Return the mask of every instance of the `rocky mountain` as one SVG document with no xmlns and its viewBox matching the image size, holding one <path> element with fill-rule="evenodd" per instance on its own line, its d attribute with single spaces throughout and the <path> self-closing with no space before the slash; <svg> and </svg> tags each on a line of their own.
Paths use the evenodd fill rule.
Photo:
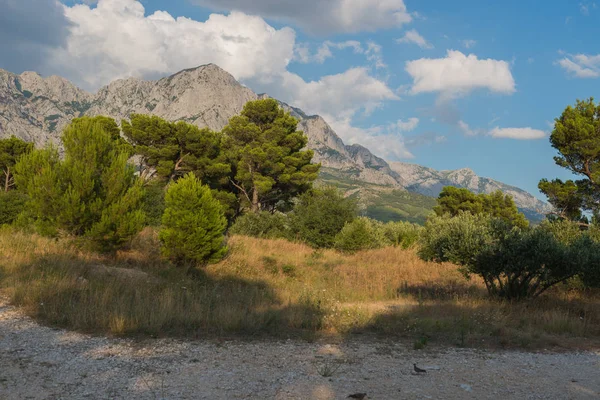
<svg viewBox="0 0 600 400">
<path fill-rule="evenodd" d="M 404 185 L 407 190 L 428 196 L 437 197 L 444 186 L 453 186 L 462 188 L 466 188 L 475 193 L 489 193 L 498 190 L 511 195 L 518 207 L 528 215 L 531 219 L 536 219 L 536 214 L 541 215 L 550 211 L 551 207 L 546 203 L 538 199 L 529 193 L 519 188 L 488 178 L 480 177 L 472 170 L 468 168 L 464 168 L 456 170 L 444 170 L 440 171 L 430 168 L 414 164 L 398 162 L 391 162 L 390 167 L 404 179 Z"/>
<path fill-rule="evenodd" d="M 126 118 L 133 112 L 156 115 L 172 121 L 184 121 L 202 127 L 220 131 L 232 116 L 239 114 L 246 102 L 269 96 L 265 94 L 259 95 L 236 81 L 234 77 L 217 66 L 211 64 L 185 70 L 156 81 L 147 81 L 135 78 L 117 80 L 102 88 L 94 94 L 83 91 L 65 79 L 55 76 L 44 78 L 34 72 L 27 72 L 17 75 L 0 69 L 0 138 L 14 135 L 41 146 L 48 142 L 60 144 L 59 137 L 62 130 L 73 118 L 86 115 L 107 115 L 119 120 Z M 315 161 L 323 164 L 323 171 L 331 182 L 352 182 L 353 191 L 361 191 L 361 185 L 369 185 L 369 193 L 375 193 L 375 189 L 397 193 L 412 191 L 434 197 L 447 184 L 464 187 L 480 192 L 487 192 L 499 188 L 513 195 L 519 207 L 535 213 L 544 208 L 544 204 L 522 190 L 485 178 L 479 178 L 471 170 L 447 171 L 437 171 L 424 167 L 401 163 L 390 164 L 373 154 L 366 148 L 357 144 L 347 146 L 321 116 L 307 115 L 301 110 L 283 103 L 279 103 L 301 121 L 298 127 L 308 135 L 308 147 L 315 151 Z M 422 200 L 411 199 L 414 204 L 418 202 Z"/>
</svg>

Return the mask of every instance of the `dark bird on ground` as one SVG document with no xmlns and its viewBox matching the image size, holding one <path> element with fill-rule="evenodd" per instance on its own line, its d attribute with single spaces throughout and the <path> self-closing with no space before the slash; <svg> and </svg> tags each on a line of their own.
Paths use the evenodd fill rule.
<svg viewBox="0 0 600 400">
<path fill-rule="evenodd" d="M 414 364 L 413 363 L 414 369 L 414 370 L 417 374 L 422 373 L 427 373 L 427 371 L 416 366 L 418 365 Z"/>
<path fill-rule="evenodd" d="M 367 398 L 367 394 L 365 393 L 354 393 L 356 394 L 351 394 L 347 396 L 347 398 L 351 398 L 355 399 L 362 400 Z"/>
</svg>

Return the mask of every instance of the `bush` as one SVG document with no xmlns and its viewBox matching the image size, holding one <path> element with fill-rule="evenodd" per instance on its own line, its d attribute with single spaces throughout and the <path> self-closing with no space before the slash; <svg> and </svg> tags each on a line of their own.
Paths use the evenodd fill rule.
<svg viewBox="0 0 600 400">
<path fill-rule="evenodd" d="M 401 221 L 397 222 L 388 222 L 383 227 L 385 238 L 395 247 L 400 247 L 404 249 L 410 248 L 416 245 L 423 230 L 422 226 L 408 222 Z"/>
<path fill-rule="evenodd" d="M 442 262 L 447 261 L 460 265 L 465 275 L 476 274 L 482 277 L 490 294 L 499 297 L 518 300 L 538 296 L 549 288 L 579 274 L 587 275 L 590 282 L 595 282 L 597 267 L 600 258 L 600 247 L 591 240 L 587 235 L 583 235 L 572 241 L 560 241 L 546 224 L 536 228 L 521 229 L 501 220 L 463 213 L 455 217 L 434 217 L 427 222 L 422 236 L 419 254 L 424 260 Z"/>
<path fill-rule="evenodd" d="M 491 221 L 490 217 L 483 215 L 476 215 L 466 212 L 461 212 L 456 217 L 436 216 L 429 218 L 421 235 L 418 253 L 422 260 L 440 262 L 451 262 L 462 267 L 462 272 L 468 276 L 469 272 L 473 267 L 474 257 L 482 251 L 492 240 L 490 225 Z"/>
<path fill-rule="evenodd" d="M 334 246 L 336 236 L 346 224 L 352 221 L 356 218 L 358 211 L 358 207 L 355 199 L 345 198 L 336 188 L 330 187 L 314 189 L 300 196 L 298 202 L 290 216 L 290 225 L 292 233 L 295 237 L 314 247 L 321 248 L 330 248 Z"/>
<path fill-rule="evenodd" d="M 352 253 L 361 250 L 381 248 L 392 244 L 386 237 L 384 230 L 384 225 L 380 222 L 364 217 L 360 217 L 355 220 L 346 224 L 342 230 L 335 236 L 335 248 L 340 251 Z"/>
<path fill-rule="evenodd" d="M 159 233 L 159 238 L 162 243 L 162 253 L 177 265 L 188 266 L 199 263 L 203 264 L 220 260 L 226 252 L 224 244 L 224 233 L 226 226 L 226 220 L 220 202 L 213 197 L 209 187 L 204 185 L 191 173 L 168 187 L 165 197 L 165 210 L 162 220 L 162 227 Z"/>
<path fill-rule="evenodd" d="M 27 195 L 21 192 L 14 190 L 10 190 L 6 192 L 0 190 L 0 226 L 5 225 L 12 224 L 16 220 L 20 213 L 24 210 L 27 199 Z"/>
<path fill-rule="evenodd" d="M 550 233 L 560 242 L 566 244 L 570 244 L 575 242 L 581 237 L 582 233 L 580 226 L 576 223 L 572 221 L 564 219 L 558 219 L 554 220 L 545 220 L 539 225 L 540 229 L 541 229 Z"/>
<path fill-rule="evenodd" d="M 237 218 L 234 224 L 230 227 L 229 232 L 231 234 L 249 236 L 259 238 L 266 238 L 270 239 L 281 238 L 289 238 L 290 234 L 288 226 L 288 219 L 286 215 L 281 213 L 257 212 L 259 213 L 249 213 Z"/>
</svg>

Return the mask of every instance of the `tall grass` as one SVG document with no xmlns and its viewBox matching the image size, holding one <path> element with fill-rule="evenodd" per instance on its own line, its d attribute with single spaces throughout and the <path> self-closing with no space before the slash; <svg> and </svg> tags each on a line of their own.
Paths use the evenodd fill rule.
<svg viewBox="0 0 600 400">
<path fill-rule="evenodd" d="M 389 248 L 359 252 L 349 255 L 330 250 L 316 251 L 307 246 L 283 240 L 256 239 L 238 236 L 229 238 L 230 253 L 223 261 L 191 274 L 179 270 L 160 259 L 154 230 L 147 229 L 136 238 L 130 249 L 110 258 L 83 251 L 67 239 L 53 240 L 9 230 L 0 230 L 0 288 L 30 315 L 47 323 L 88 332 L 118 335 L 209 337 L 226 335 L 244 337 L 341 336 L 371 332 L 391 337 L 406 338 L 422 346 L 426 343 L 446 343 L 465 346 L 513 346 L 535 348 L 551 346 L 582 347 L 597 344 L 600 336 L 600 294 L 564 285 L 534 301 L 522 303 L 497 302 L 487 298 L 482 282 L 476 278 L 467 282 L 454 265 L 427 263 L 420 260 L 412 249 Z"/>
</svg>

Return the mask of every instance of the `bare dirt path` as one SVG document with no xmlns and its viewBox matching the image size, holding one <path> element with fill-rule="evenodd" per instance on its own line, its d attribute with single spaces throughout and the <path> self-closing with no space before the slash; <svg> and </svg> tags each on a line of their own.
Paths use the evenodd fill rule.
<svg viewBox="0 0 600 400">
<path fill-rule="evenodd" d="M 139 341 L 96 337 L 41 326 L 0 298 L 0 399 L 329 399 L 345 399 L 350 393 L 365 392 L 373 399 L 600 399 L 600 352 L 564 353 L 529 353 L 509 351 L 483 351 L 459 349 L 431 349 L 416 351 L 405 344 L 364 339 L 347 341 L 341 344 L 310 343 L 295 341 L 230 342 L 159 340 Z M 412 362 L 430 368 L 427 374 L 415 375 L 412 371 Z"/>
</svg>

